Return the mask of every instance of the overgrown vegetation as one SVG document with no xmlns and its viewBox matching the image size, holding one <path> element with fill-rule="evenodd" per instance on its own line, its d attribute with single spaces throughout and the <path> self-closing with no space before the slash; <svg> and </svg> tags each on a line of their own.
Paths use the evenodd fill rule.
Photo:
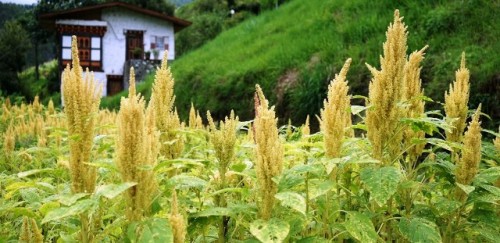
<svg viewBox="0 0 500 243">
<path fill-rule="evenodd" d="M 177 102 L 181 117 L 185 117 L 192 101 L 202 110 L 211 110 L 214 117 L 221 119 L 233 108 L 244 121 L 252 118 L 252 99 L 254 83 L 259 83 L 272 103 L 277 103 L 277 113 L 283 124 L 291 117 L 293 124 L 299 124 L 309 115 L 318 114 L 326 94 L 326 88 L 329 81 L 342 65 L 344 59 L 352 58 L 350 84 L 353 94 L 368 95 L 368 86 L 371 76 L 364 63 L 379 64 L 380 44 L 385 36 L 381 35 L 389 19 L 391 9 L 399 8 L 403 12 L 411 34 L 407 44 L 412 51 L 428 44 L 427 57 L 422 63 L 422 81 L 427 95 L 438 103 L 427 102 L 436 110 L 444 100 L 442 95 L 453 79 L 453 70 L 458 69 L 461 52 L 465 51 L 471 73 L 471 106 L 476 108 L 479 103 L 483 104 L 482 110 L 495 119 L 483 119 L 483 126 L 496 129 L 500 116 L 498 106 L 500 102 L 499 73 L 500 60 L 496 54 L 500 47 L 500 16 L 491 10 L 499 8 L 498 2 L 482 0 L 464 1 L 430 1 L 426 2 L 404 1 L 386 1 L 380 2 L 360 0 L 355 1 L 319 0 L 302 1 L 298 0 L 283 5 L 275 11 L 265 12 L 234 27 L 200 48 L 176 60 L 172 65 L 177 84 L 176 88 Z M 362 104 L 362 99 L 355 99 L 353 104 Z M 310 121 L 316 123 L 315 118 Z"/>
<path fill-rule="evenodd" d="M 286 0 L 275 1 L 263 0 L 196 0 L 188 4 L 183 6 L 176 10 L 176 15 L 182 18 L 187 19 L 193 23 L 190 27 L 176 34 L 176 55 L 179 57 L 209 42 L 225 30 L 230 29 L 244 20 L 259 14 L 262 11 L 276 8 Z"/>
<path fill-rule="evenodd" d="M 1 99 L 0 122 L 0 240 L 30 242 L 56 241 L 105 242 L 321 242 L 342 241 L 377 242 L 496 242 L 500 235 L 499 203 L 500 197 L 500 133 L 480 128 L 487 115 L 481 115 L 481 108 L 468 103 L 472 71 L 464 53 L 454 81 L 445 95 L 444 111 L 424 109 L 428 100 L 422 89 L 421 62 L 430 56 L 422 46 L 408 56 L 407 29 L 397 9 L 388 28 L 379 65 L 368 66 L 372 78 L 363 105 L 352 105 L 348 79 L 353 75 L 351 58 L 347 60 L 328 86 L 320 116 L 321 132 L 310 134 L 309 118 L 301 128 L 290 125 L 279 127 L 276 112 L 260 86 L 256 85 L 252 103 L 255 109 L 253 120 L 242 122 L 233 112 L 217 125 L 208 111 L 208 129 L 203 124 L 199 112 L 192 106 L 187 125 L 180 122 L 175 104 L 174 81 L 165 58 L 155 76 L 150 102 L 146 102 L 131 79 L 128 96 L 121 99 L 120 111 L 99 110 L 99 91 L 89 73 L 82 75 L 75 36 L 72 45 L 72 67 L 67 67 L 63 74 L 64 111 L 56 110 L 51 102 L 46 108 L 37 99 L 31 104 L 12 105 L 8 99 Z M 482 139 L 485 132 L 495 136 L 496 140 Z M 470 118 L 462 113 L 471 108 L 474 112 Z"/>
</svg>

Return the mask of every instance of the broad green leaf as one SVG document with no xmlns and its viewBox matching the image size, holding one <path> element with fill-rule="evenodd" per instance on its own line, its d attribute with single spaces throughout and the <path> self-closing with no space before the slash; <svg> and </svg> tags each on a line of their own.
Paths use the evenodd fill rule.
<svg viewBox="0 0 500 243">
<path fill-rule="evenodd" d="M 484 237 L 487 241 L 492 242 L 498 242 L 498 239 L 500 239 L 500 234 L 496 228 L 486 225 L 482 223 L 479 223 L 478 226 L 474 227 L 474 228 L 480 235 L 480 236 Z"/>
<path fill-rule="evenodd" d="M 464 192 L 468 195 L 473 191 L 475 190 L 475 187 L 474 186 L 466 185 L 456 182 L 456 185 Z"/>
<path fill-rule="evenodd" d="M 474 184 L 484 184 L 498 180 L 500 177 L 500 166 L 495 166 L 479 172 L 474 179 Z"/>
<path fill-rule="evenodd" d="M 367 109 L 367 107 L 363 106 L 356 105 L 352 105 L 351 108 L 351 112 L 354 116 L 355 115 Z"/>
<path fill-rule="evenodd" d="M 413 218 L 410 220 L 403 218 L 399 224 L 399 229 L 402 234 L 411 242 L 420 242 L 424 243 L 433 242 L 441 242 L 441 237 L 439 232 L 436 226 L 433 222 L 426 220 L 422 218 Z"/>
<path fill-rule="evenodd" d="M 317 173 L 320 169 L 321 171 L 321 167 L 318 166 L 318 164 L 308 164 L 306 165 L 298 165 L 291 168 L 290 171 L 291 172 L 299 174 L 307 173 L 308 172 L 313 173 Z"/>
<path fill-rule="evenodd" d="M 55 209 L 47 213 L 45 217 L 43 218 L 42 223 L 43 224 L 44 224 L 51 221 L 58 220 L 63 218 L 80 214 L 92 208 L 97 206 L 97 202 L 95 200 L 89 199 L 85 199 L 80 201 L 69 207 L 64 207 Z"/>
<path fill-rule="evenodd" d="M 14 207 L 16 208 L 12 208 L 8 209 L 9 212 L 14 214 L 16 216 L 25 216 L 33 218 L 36 218 L 37 216 L 33 211 L 32 209 L 25 207 Z"/>
<path fill-rule="evenodd" d="M 37 169 L 21 172 L 20 172 L 16 175 L 20 178 L 26 177 L 32 175 L 45 172 L 51 172 L 55 170 L 52 168 L 46 168 L 44 169 Z"/>
<path fill-rule="evenodd" d="M 281 205 L 287 207 L 291 208 L 299 212 L 305 216 L 306 214 L 306 202 L 304 198 L 304 197 L 297 193 L 293 192 L 280 192 L 282 193 L 278 193 L 274 196 L 281 201 Z"/>
<path fill-rule="evenodd" d="M 42 200 L 39 193 L 39 190 L 35 188 L 27 188 L 19 190 L 22 199 L 29 204 L 35 203 L 39 203 Z"/>
<path fill-rule="evenodd" d="M 137 241 L 139 243 L 154 243 L 153 236 L 151 231 L 148 226 L 143 226 L 142 231 Z"/>
<path fill-rule="evenodd" d="M 304 176 L 294 173 L 292 173 L 288 170 L 283 173 L 283 174 L 279 179 L 278 187 L 278 191 L 282 191 L 290 189 L 304 182 Z"/>
<path fill-rule="evenodd" d="M 76 193 L 78 194 L 74 194 L 60 195 L 58 199 L 61 204 L 68 206 L 72 205 L 77 201 L 82 198 L 88 195 L 87 193 Z"/>
<path fill-rule="evenodd" d="M 451 200 L 444 197 L 439 197 L 436 202 L 433 203 L 438 215 L 441 216 L 449 215 L 459 208 L 461 205 L 461 203 L 457 201 Z"/>
<path fill-rule="evenodd" d="M 102 185 L 98 187 L 97 188 L 95 194 L 99 196 L 103 196 L 109 199 L 113 199 L 114 198 L 123 192 L 138 184 L 135 182 L 124 182 L 126 183 L 116 184 Z"/>
<path fill-rule="evenodd" d="M 497 197 L 500 197 L 500 188 L 496 187 L 497 186 L 485 185 L 480 186 L 489 192 L 493 195 Z"/>
<path fill-rule="evenodd" d="M 201 217 L 220 216 L 229 216 L 234 214 L 232 210 L 229 208 L 217 207 L 213 207 L 194 214 L 193 213 L 192 217 Z"/>
<path fill-rule="evenodd" d="M 309 199 L 311 200 L 316 198 L 325 194 L 334 188 L 335 184 L 333 181 L 327 180 L 320 183 L 318 180 L 310 180 L 309 187 Z"/>
<path fill-rule="evenodd" d="M 250 224 L 250 231 L 252 235 L 262 242 L 266 243 L 275 242 L 283 242 L 286 238 L 289 232 L 290 228 L 289 223 L 274 218 L 267 221 L 261 219 L 254 221 Z"/>
<path fill-rule="evenodd" d="M 36 187 L 36 183 L 32 182 L 16 182 L 7 186 L 6 189 L 7 193 L 4 196 L 5 199 L 9 199 L 16 194 L 18 190 L 25 188 L 27 188 Z"/>
<path fill-rule="evenodd" d="M 185 175 L 178 175 L 171 178 L 170 181 L 174 184 L 177 189 L 188 189 L 192 188 L 203 189 L 207 183 L 206 181 L 201 179 L 197 177 Z"/>
<path fill-rule="evenodd" d="M 173 242 L 173 233 L 170 224 L 167 219 L 159 218 L 151 218 L 144 221 L 143 226 L 144 227 L 142 233 L 139 238 L 138 242 L 148 242 L 154 243 L 158 242 L 165 243 L 169 243 Z"/>
<path fill-rule="evenodd" d="M 370 195 L 373 200 L 380 206 L 384 205 L 389 198 L 397 191 L 397 188 L 401 178 L 399 170 L 394 167 L 386 167 L 376 168 L 370 167 L 362 170 L 360 174 L 361 179 L 366 186 L 371 195 Z"/>
<path fill-rule="evenodd" d="M 344 225 L 351 236 L 355 239 L 362 242 L 377 242 L 378 238 L 379 238 L 370 219 L 365 215 L 361 213 L 357 212 L 348 212 L 348 220 L 344 224 Z"/>
<path fill-rule="evenodd" d="M 44 204 L 39 208 L 40 213 L 44 216 L 49 212 L 55 209 L 60 207 L 60 203 L 58 202 L 48 202 Z"/>
</svg>

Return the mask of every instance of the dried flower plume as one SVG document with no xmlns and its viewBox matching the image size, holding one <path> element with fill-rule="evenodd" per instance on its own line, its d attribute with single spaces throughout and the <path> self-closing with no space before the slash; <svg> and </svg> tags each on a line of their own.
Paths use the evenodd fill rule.
<svg viewBox="0 0 500 243">
<path fill-rule="evenodd" d="M 262 219 L 270 219 L 275 200 L 274 196 L 278 190 L 277 185 L 273 182 L 272 178 L 281 174 L 283 167 L 283 146 L 279 138 L 277 124 L 277 120 L 275 117 L 274 107 L 269 108 L 269 104 L 262 91 L 259 85 L 256 85 L 256 116 L 254 122 L 254 138 L 256 142 L 255 154 L 256 156 L 256 171 L 258 182 L 259 194 L 262 199 L 260 208 L 260 214 Z"/>
<path fill-rule="evenodd" d="M 347 130 L 348 131 L 353 129 L 349 128 L 352 126 L 350 108 L 350 97 L 348 93 L 348 84 L 346 79 L 346 75 L 352 59 L 348 58 L 345 63 L 339 74 L 337 74 L 328 87 L 327 99 L 324 100 L 324 109 L 321 110 L 321 129 L 324 135 L 325 147 L 326 155 L 330 158 L 336 158 L 340 157 L 341 145 Z M 349 134 L 352 132 L 347 132 Z"/>
<path fill-rule="evenodd" d="M 94 191 L 96 176 L 96 168 L 85 163 L 90 162 L 90 157 L 93 140 L 95 123 L 95 116 L 98 110 L 100 101 L 100 88 L 98 89 L 94 80 L 94 76 L 87 71 L 84 77 L 82 77 L 82 68 L 79 61 L 76 36 L 72 36 L 72 68 L 68 65 L 62 73 L 62 89 L 63 101 L 65 106 L 64 110 L 66 117 L 69 138 L 70 150 L 70 168 L 73 193 L 84 192 L 90 193 Z"/>
<path fill-rule="evenodd" d="M 176 191 L 174 188 L 172 196 L 171 208 L 171 212 L 169 216 L 169 221 L 172 227 L 174 238 L 174 243 L 184 243 L 185 241 L 186 229 L 186 223 L 184 218 L 182 214 L 180 214 L 178 208 L 178 204 Z"/>
<path fill-rule="evenodd" d="M 445 107 L 446 119 L 453 127 L 452 132 L 446 132 L 446 137 L 448 141 L 455 142 L 461 142 L 466 124 L 470 86 L 469 80 L 470 76 L 470 72 L 466 67 L 465 53 L 462 53 L 461 63 L 460 67 L 456 72 L 456 78 L 454 82 L 450 87 L 449 91 L 445 93 Z"/>
<path fill-rule="evenodd" d="M 406 60 L 407 40 L 407 28 L 402 21 L 397 9 L 394 14 L 394 22 L 388 28 L 386 35 L 387 39 L 383 46 L 383 57 L 380 57 L 381 69 L 380 71 L 368 65 L 373 77 L 369 86 L 369 108 L 366 115 L 366 122 L 368 133 L 368 138 L 372 145 L 374 158 L 382 160 L 386 163 L 393 160 L 400 149 L 401 134 L 398 131 L 398 124 L 401 114 L 400 108 L 397 105 L 401 98 L 401 88 L 403 84 L 404 68 Z M 383 151 L 387 147 L 389 158 L 383 160 Z"/>
<path fill-rule="evenodd" d="M 479 169 L 479 164 L 481 160 L 481 123 L 479 120 L 480 115 L 481 105 L 480 105 L 473 116 L 472 120 L 469 124 L 468 129 L 465 133 L 463 140 L 463 147 L 460 159 L 457 164 L 456 173 L 456 181 L 461 184 L 468 185 L 471 183 L 473 179 L 476 175 Z"/>
<path fill-rule="evenodd" d="M 421 68 L 420 64 L 424 58 L 424 52 L 428 46 L 426 46 L 419 51 L 416 51 L 410 54 L 409 58 L 404 68 L 404 77 L 403 79 L 404 83 L 403 87 L 402 100 L 407 103 L 404 112 L 405 117 L 410 118 L 418 118 L 424 116 L 424 110 L 425 102 L 421 99 L 424 95 L 422 87 L 422 83 L 420 77 Z M 403 143 L 405 148 L 409 147 L 411 148 L 407 151 L 409 166 L 413 167 L 416 160 L 423 153 L 424 144 L 422 143 L 413 145 L 412 139 L 423 139 L 426 134 L 422 131 L 414 131 L 410 128 L 406 128 L 403 135 Z"/>
<path fill-rule="evenodd" d="M 154 81 L 150 103 L 152 103 L 154 108 L 154 114 L 156 118 L 156 126 L 160 133 L 160 154 L 168 159 L 173 159 L 180 156 L 184 147 L 184 141 L 178 131 L 181 127 L 181 123 L 177 113 L 174 107 L 175 96 L 174 93 L 174 81 L 170 69 L 167 65 L 167 53 L 165 52 L 162 62 L 161 67 L 157 69 Z"/>
<path fill-rule="evenodd" d="M 115 160 L 124 182 L 135 182 L 138 184 L 127 190 L 126 196 L 127 200 L 127 218 L 131 221 L 140 220 L 144 216 L 148 214 L 153 198 L 156 194 L 157 186 L 152 168 L 156 164 L 158 152 L 158 134 L 155 127 L 155 120 L 153 108 L 150 104 L 145 110 L 145 102 L 141 95 L 137 95 L 134 89 L 135 85 L 134 70 L 131 68 L 129 96 L 121 99 L 121 103 L 117 121 L 118 129 L 118 133 L 116 139 L 116 153 Z"/>
</svg>

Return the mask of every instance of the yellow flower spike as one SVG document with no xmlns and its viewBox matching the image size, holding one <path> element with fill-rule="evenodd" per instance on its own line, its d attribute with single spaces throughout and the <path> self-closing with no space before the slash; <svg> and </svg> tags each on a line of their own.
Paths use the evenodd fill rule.
<svg viewBox="0 0 500 243">
<path fill-rule="evenodd" d="M 352 125 L 351 121 L 350 104 L 350 97 L 348 93 L 349 88 L 347 82 L 346 77 L 351 61 L 350 57 L 345 63 L 339 74 L 337 74 L 328 87 L 327 99 L 324 100 L 324 107 L 321 111 L 321 129 L 324 135 L 325 151 L 326 155 L 330 158 L 336 158 L 340 157 L 340 153 L 342 142 L 346 133 L 346 129 L 350 129 Z"/>
<path fill-rule="evenodd" d="M 407 39 L 406 27 L 402 21 L 397 9 L 394 14 L 394 22 L 390 24 L 386 33 L 387 40 L 383 45 L 383 55 L 380 59 L 381 65 L 381 70 L 379 71 L 368 65 L 373 77 L 369 85 L 369 102 L 367 106 L 370 106 L 366 113 L 367 134 L 373 148 L 373 157 L 383 161 L 388 164 L 395 158 L 400 150 L 401 133 L 398 130 L 398 124 L 401 114 L 400 108 L 397 105 L 401 98 L 401 88 L 403 83 L 404 67 L 406 61 Z M 384 148 L 387 148 L 389 157 L 384 158 Z"/>
<path fill-rule="evenodd" d="M 72 59 L 73 67 L 67 66 L 62 74 L 62 93 L 68 131 L 70 148 L 70 168 L 72 184 L 72 191 L 76 193 L 84 192 L 89 193 L 93 192 L 95 187 L 96 168 L 85 163 L 91 162 L 90 157 L 94 134 L 95 122 L 95 116 L 98 112 L 100 100 L 100 88 L 97 87 L 92 74 L 86 73 L 85 77 L 82 77 L 82 69 L 79 63 L 77 43 L 76 36 L 72 36 Z"/>
<path fill-rule="evenodd" d="M 404 67 L 404 75 L 403 82 L 404 80 L 402 99 L 407 105 L 404 110 L 404 116 L 408 118 L 418 118 L 424 116 L 424 110 L 425 102 L 420 98 L 424 96 L 420 75 L 421 68 L 420 64 L 424 57 L 424 51 L 429 47 L 426 46 L 419 51 L 411 53 Z M 425 138 L 425 133 L 422 131 L 415 132 L 410 128 L 406 128 L 403 133 L 403 147 L 406 148 L 411 147 L 407 152 L 408 166 L 413 168 L 416 161 L 422 153 L 425 144 L 420 144 L 412 145 L 412 140 L 416 138 L 421 139 Z"/>
<path fill-rule="evenodd" d="M 463 133 L 466 126 L 466 120 L 467 116 L 468 106 L 470 87 L 469 78 L 470 80 L 470 71 L 466 67 L 465 57 L 465 53 L 462 53 L 461 64 L 455 75 L 456 77 L 455 81 L 451 84 L 448 92 L 445 92 L 445 105 L 444 107 L 446 115 L 446 119 L 453 128 L 451 132 L 446 132 L 446 139 L 449 141 L 458 143 L 462 141 Z"/>
<path fill-rule="evenodd" d="M 255 97 L 256 111 L 256 116 L 254 122 L 254 138 L 256 142 L 255 152 L 256 160 L 255 166 L 257 177 L 259 192 L 261 199 L 259 210 L 261 219 L 268 220 L 271 216 L 275 201 L 275 195 L 278 189 L 272 178 L 280 175 L 283 169 L 283 146 L 279 138 L 277 123 L 277 119 L 275 116 L 274 107 L 269 108 L 267 99 L 265 97 L 259 85 L 256 85 L 256 93 Z"/>
</svg>

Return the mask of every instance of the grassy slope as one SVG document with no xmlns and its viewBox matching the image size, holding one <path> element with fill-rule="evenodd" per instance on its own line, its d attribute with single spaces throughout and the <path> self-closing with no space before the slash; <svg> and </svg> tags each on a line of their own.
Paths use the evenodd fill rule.
<svg viewBox="0 0 500 243">
<path fill-rule="evenodd" d="M 500 61 L 496 53 L 500 48 L 500 15 L 496 15 L 494 10 L 500 7 L 497 1 L 434 1 L 424 4 L 389 1 L 384 2 L 364 0 L 347 1 L 337 0 L 295 0 L 274 11 L 264 13 L 224 32 L 211 42 L 175 61 L 171 67 L 176 81 L 176 104 L 184 118 L 192 101 L 202 111 L 209 109 L 218 118 L 228 114 L 232 108 L 244 120 L 252 118 L 253 93 L 255 84 L 260 83 L 271 102 L 276 102 L 275 87 L 278 79 L 290 70 L 295 70 L 298 75 L 298 82 L 295 88 L 286 93 L 283 100 L 276 108 L 281 118 L 291 117 L 294 122 L 302 122 L 307 114 L 318 114 L 325 96 L 327 85 L 333 74 L 337 72 L 348 57 L 354 59 L 348 75 L 352 93 L 366 95 L 370 76 L 365 63 L 378 67 L 386 28 L 393 18 L 393 10 L 399 8 L 409 31 L 409 52 L 419 49 L 426 44 L 430 46 L 423 64 L 422 77 L 427 96 L 442 102 L 444 90 L 454 78 L 454 71 L 458 67 L 461 52 L 465 50 L 472 76 L 471 106 L 475 107 L 482 101 L 485 112 L 498 118 L 500 114 L 496 104 L 500 103 L 499 71 Z M 149 91 L 150 83 L 141 88 Z"/>
</svg>

